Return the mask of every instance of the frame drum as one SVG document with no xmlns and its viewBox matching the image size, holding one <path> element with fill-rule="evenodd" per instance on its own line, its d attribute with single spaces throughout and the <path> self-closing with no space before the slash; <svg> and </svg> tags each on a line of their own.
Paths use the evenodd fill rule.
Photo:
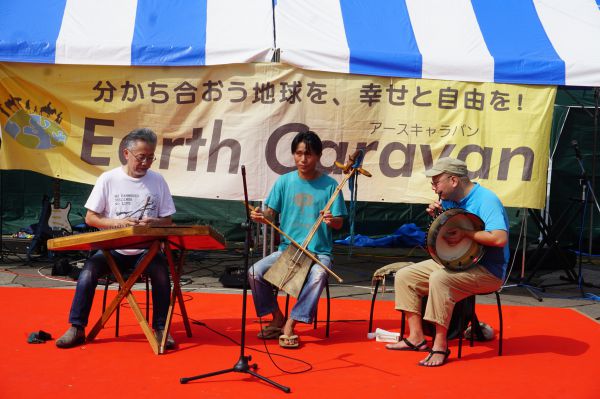
<svg viewBox="0 0 600 399">
<path fill-rule="evenodd" d="M 457 227 L 467 230 L 471 230 L 480 231 L 484 229 L 484 223 L 478 216 L 463 209 L 459 208 L 452 208 L 443 212 L 434 219 L 429 228 L 426 241 L 428 252 L 437 263 L 451 270 L 458 271 L 464 270 L 474 265 L 480 260 L 484 253 L 484 247 L 472 240 L 465 237 L 456 245 L 450 246 L 443 237 L 451 229 Z"/>
</svg>

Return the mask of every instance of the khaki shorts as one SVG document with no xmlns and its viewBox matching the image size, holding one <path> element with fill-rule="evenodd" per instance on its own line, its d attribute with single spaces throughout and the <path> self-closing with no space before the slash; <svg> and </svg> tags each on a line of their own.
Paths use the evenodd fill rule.
<svg viewBox="0 0 600 399">
<path fill-rule="evenodd" d="M 461 300 L 472 295 L 497 291 L 502 285 L 502 280 L 492 274 L 481 265 L 476 265 L 464 271 L 457 272 L 447 269 L 430 259 L 419 263 L 409 265 L 398 270 L 395 275 L 395 309 L 415 313 L 421 315 L 426 320 L 433 322 L 448 328 L 455 304 Z M 421 299 L 425 296 L 429 296 L 424 316 L 421 314 Z"/>
</svg>

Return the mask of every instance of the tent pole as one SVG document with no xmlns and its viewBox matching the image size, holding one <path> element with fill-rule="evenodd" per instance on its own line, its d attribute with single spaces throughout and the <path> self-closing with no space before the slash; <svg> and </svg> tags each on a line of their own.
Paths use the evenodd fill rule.
<svg viewBox="0 0 600 399">
<path fill-rule="evenodd" d="M 553 147 L 549 153 L 549 160 L 547 176 L 546 191 L 546 199 L 544 207 L 540 212 L 544 221 L 548 224 L 550 223 L 550 197 L 552 181 L 553 162 L 556 151 L 564 129 L 565 124 L 570 112 L 571 107 L 569 106 L 563 118 L 562 122 L 554 140 Z M 543 238 L 541 233 L 541 231 L 538 238 L 540 242 Z"/>
</svg>

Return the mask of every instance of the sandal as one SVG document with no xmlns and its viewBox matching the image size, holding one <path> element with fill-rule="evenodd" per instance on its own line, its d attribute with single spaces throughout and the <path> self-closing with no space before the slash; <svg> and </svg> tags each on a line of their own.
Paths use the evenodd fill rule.
<svg viewBox="0 0 600 399">
<path fill-rule="evenodd" d="M 267 325 L 257 334 L 257 337 L 261 339 L 277 339 L 282 333 L 282 328 L 277 326 Z"/>
<path fill-rule="evenodd" d="M 284 334 L 279 336 L 279 344 L 282 348 L 289 349 L 293 349 L 298 348 L 299 344 L 299 339 L 298 335 L 292 334 L 294 335 L 286 335 Z"/>
<path fill-rule="evenodd" d="M 430 351 L 430 349 L 427 345 L 427 341 L 424 339 L 423 341 L 416 345 L 411 342 L 406 338 L 402 338 L 401 341 L 405 343 L 406 347 L 399 348 L 391 345 L 396 345 L 394 344 L 390 344 L 386 345 L 386 349 L 392 350 L 405 351 L 419 351 L 426 352 Z"/>
<path fill-rule="evenodd" d="M 445 365 L 450 354 L 450 350 L 448 349 L 444 351 L 438 351 L 434 350 L 430 351 L 429 355 L 423 360 L 419 362 L 420 367 L 421 366 L 428 367 L 437 367 Z M 433 365 L 429 365 L 425 364 L 432 358 L 432 356 L 436 354 L 439 354 L 444 356 L 442 362 L 438 364 Z"/>
</svg>

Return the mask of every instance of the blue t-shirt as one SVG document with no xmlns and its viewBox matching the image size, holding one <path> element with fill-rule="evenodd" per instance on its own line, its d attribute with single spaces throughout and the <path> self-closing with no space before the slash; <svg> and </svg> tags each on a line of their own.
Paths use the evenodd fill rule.
<svg viewBox="0 0 600 399">
<path fill-rule="evenodd" d="M 312 180 L 305 180 L 299 177 L 297 171 L 293 171 L 279 177 L 275 183 L 264 203 L 280 214 L 280 229 L 300 244 L 305 240 L 319 216 L 336 189 L 338 183 L 332 178 L 323 174 Z M 322 255 L 331 255 L 332 249 L 332 231 L 322 222 L 307 247 L 311 252 Z M 342 193 L 340 192 L 330 208 L 331 213 L 335 216 L 346 216 L 347 212 Z M 282 236 L 279 250 L 283 251 L 290 244 L 288 239 Z"/>
<path fill-rule="evenodd" d="M 490 190 L 474 182 L 474 186 L 467 196 L 458 202 L 443 200 L 442 203 L 444 209 L 455 208 L 461 208 L 480 217 L 484 223 L 485 227 L 485 231 L 502 230 L 509 232 L 509 225 L 507 213 L 498 197 Z M 506 272 L 507 265 L 509 260 L 509 247 L 508 242 L 503 248 L 486 246 L 484 255 L 479 263 L 498 278 L 503 279 Z"/>
</svg>

